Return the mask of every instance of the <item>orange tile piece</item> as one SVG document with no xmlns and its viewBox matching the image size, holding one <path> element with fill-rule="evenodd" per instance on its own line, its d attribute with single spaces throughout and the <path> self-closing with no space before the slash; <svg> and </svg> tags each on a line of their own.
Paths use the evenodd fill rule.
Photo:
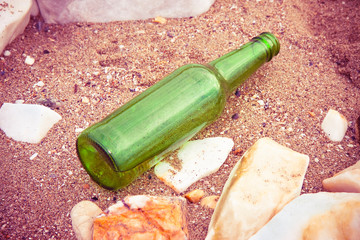
<svg viewBox="0 0 360 240">
<path fill-rule="evenodd" d="M 186 199 L 179 197 L 160 197 L 140 195 L 126 197 L 123 202 L 119 202 L 108 209 L 105 213 L 94 220 L 94 227 L 93 240 L 112 240 L 116 239 L 147 240 L 155 240 L 170 239 L 177 240 L 188 239 L 188 234 L 186 218 Z"/>
</svg>

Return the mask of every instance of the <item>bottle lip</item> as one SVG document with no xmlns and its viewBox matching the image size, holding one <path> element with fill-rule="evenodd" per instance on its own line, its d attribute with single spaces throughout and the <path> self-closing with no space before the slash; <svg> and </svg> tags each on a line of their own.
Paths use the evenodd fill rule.
<svg viewBox="0 0 360 240">
<path fill-rule="evenodd" d="M 268 51 L 267 52 L 267 61 L 269 61 L 275 56 L 279 53 L 280 49 L 280 45 L 279 41 L 276 37 L 276 36 L 269 32 L 263 32 L 258 36 L 253 38 L 252 41 L 254 41 L 262 43 L 265 45 Z"/>
</svg>

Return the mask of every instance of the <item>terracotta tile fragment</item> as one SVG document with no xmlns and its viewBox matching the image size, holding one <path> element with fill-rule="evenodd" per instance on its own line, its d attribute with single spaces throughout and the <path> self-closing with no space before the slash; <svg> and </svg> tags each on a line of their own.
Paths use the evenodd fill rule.
<svg viewBox="0 0 360 240">
<path fill-rule="evenodd" d="M 94 224 L 94 232 L 93 239 L 96 240 L 100 239 L 104 240 L 123 239 L 142 239 L 146 240 L 171 239 L 177 240 L 188 239 L 188 234 L 186 218 L 186 200 L 181 197 L 161 197 L 141 195 L 129 196 L 123 200 L 108 208 L 105 214 L 102 215 L 95 219 Z"/>
</svg>

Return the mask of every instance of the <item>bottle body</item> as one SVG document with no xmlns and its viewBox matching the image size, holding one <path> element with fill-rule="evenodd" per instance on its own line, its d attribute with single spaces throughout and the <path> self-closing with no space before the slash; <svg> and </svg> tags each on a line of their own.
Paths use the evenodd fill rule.
<svg viewBox="0 0 360 240">
<path fill-rule="evenodd" d="M 218 118 L 224 108 L 226 100 L 226 94 L 219 80 L 210 69 L 202 65 L 189 64 L 181 67 L 141 94 L 115 111 L 102 121 L 85 130 L 79 137 L 77 142 L 78 152 L 83 165 L 92 178 L 102 186 L 109 189 L 117 189 L 126 186 L 138 176 L 159 161 L 167 152 L 172 150 L 193 136 L 203 128 Z"/>
<path fill-rule="evenodd" d="M 101 186 L 108 189 L 115 190 L 126 186 L 144 172 L 161 160 L 167 152 L 175 149 L 219 117 L 225 107 L 226 99 L 233 89 L 235 84 L 239 84 L 247 78 L 247 74 L 255 70 L 267 60 L 264 46 L 259 46 L 261 54 L 257 56 L 251 55 L 253 63 L 248 59 L 241 64 L 243 70 L 231 68 L 233 55 L 225 56 L 214 61 L 207 65 L 191 64 L 181 67 L 115 111 L 100 122 L 90 127 L 81 133 L 77 140 L 77 153 L 84 167 L 91 177 Z M 247 55 L 254 51 L 251 44 L 244 51 Z M 234 51 L 236 61 L 242 58 L 237 51 L 241 53 L 241 49 Z M 222 75 L 235 77 L 238 79 L 226 78 Z"/>
</svg>

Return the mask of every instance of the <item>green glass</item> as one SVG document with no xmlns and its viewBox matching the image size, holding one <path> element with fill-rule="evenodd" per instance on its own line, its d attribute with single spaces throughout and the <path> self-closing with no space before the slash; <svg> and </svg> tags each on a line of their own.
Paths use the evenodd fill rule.
<svg viewBox="0 0 360 240">
<path fill-rule="evenodd" d="M 207 64 L 189 64 L 179 68 L 116 110 L 100 122 L 89 127 L 80 134 L 77 140 L 77 152 L 81 162 L 86 170 L 93 180 L 103 187 L 111 190 L 115 190 L 127 186 L 141 174 L 149 169 L 161 160 L 169 152 L 174 150 L 201 130 L 218 118 L 224 109 L 227 97 L 265 62 L 269 61 L 279 52 L 280 46 L 276 37 L 270 33 L 262 33 L 243 46 Z"/>
</svg>

